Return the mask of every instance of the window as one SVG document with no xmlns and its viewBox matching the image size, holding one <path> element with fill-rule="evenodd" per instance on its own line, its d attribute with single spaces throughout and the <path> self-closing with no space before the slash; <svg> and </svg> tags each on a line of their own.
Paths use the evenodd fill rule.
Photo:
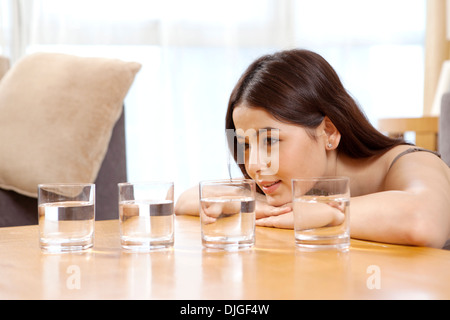
<svg viewBox="0 0 450 320">
<path fill-rule="evenodd" d="M 228 177 L 228 157 L 225 140 L 224 120 L 229 94 L 244 69 L 260 55 L 287 48 L 298 47 L 313 50 L 324 56 L 337 71 L 349 92 L 354 96 L 372 123 L 376 125 L 378 118 L 422 115 L 425 20 L 425 0 L 368 1 L 348 0 L 235 0 L 219 1 L 197 0 L 188 1 L 178 0 L 159 1 L 154 0 L 19 0 L 7 11 L 13 16 L 18 9 L 22 19 L 16 24 L 2 19 L 0 43 L 3 53 L 8 52 L 5 48 L 12 45 L 11 26 L 19 28 L 24 50 L 21 54 L 42 51 L 63 52 L 88 56 L 103 56 L 136 61 L 143 65 L 125 101 L 128 173 L 130 181 L 173 179 L 177 195 L 200 180 Z M 0 5 L 4 8 L 17 0 L 0 0 Z M 234 166 L 233 175 L 238 174 Z"/>
</svg>

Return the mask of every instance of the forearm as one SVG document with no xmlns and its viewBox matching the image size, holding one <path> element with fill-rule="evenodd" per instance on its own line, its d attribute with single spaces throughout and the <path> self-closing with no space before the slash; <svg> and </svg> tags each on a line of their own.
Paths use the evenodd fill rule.
<svg viewBox="0 0 450 320">
<path fill-rule="evenodd" d="M 445 209 L 437 207 L 440 206 L 432 199 L 433 195 L 417 194 L 412 192 L 398 191 L 386 191 L 353 198 L 351 200 L 350 218 L 351 224 L 350 228 L 352 237 L 361 239 L 392 243 L 407 245 L 413 245 L 437 247 L 442 247 L 448 237 L 448 228 L 449 224 L 448 217 L 445 213 Z"/>
<path fill-rule="evenodd" d="M 175 215 L 199 215 L 199 191 L 198 186 L 194 186 L 181 194 L 178 199 L 175 206 Z"/>
</svg>

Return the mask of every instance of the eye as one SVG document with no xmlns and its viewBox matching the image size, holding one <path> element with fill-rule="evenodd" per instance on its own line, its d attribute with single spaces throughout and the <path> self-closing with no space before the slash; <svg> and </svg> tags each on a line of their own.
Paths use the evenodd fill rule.
<svg viewBox="0 0 450 320">
<path fill-rule="evenodd" d="M 244 142 L 238 142 L 240 141 L 237 142 L 238 150 L 243 150 L 247 151 L 250 147 L 250 145 L 248 143 Z"/>
<path fill-rule="evenodd" d="M 268 137 L 264 138 L 264 144 L 270 146 L 271 146 L 279 142 L 279 139 L 274 137 Z"/>
</svg>

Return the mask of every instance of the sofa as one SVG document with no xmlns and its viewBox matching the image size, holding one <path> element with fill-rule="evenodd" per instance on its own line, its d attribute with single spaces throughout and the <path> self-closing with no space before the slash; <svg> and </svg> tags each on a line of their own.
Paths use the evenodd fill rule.
<svg viewBox="0 0 450 320">
<path fill-rule="evenodd" d="M 107 153 L 103 161 L 96 180 L 96 220 L 118 219 L 117 187 L 117 183 L 127 181 L 125 145 L 125 124 L 124 111 L 114 127 Z M 38 224 L 37 205 L 37 198 L 26 196 L 10 190 L 0 189 L 0 227 L 30 225 Z"/>
<path fill-rule="evenodd" d="M 37 187 L 38 183 L 67 182 L 87 182 L 96 184 L 96 220 L 118 219 L 117 183 L 127 181 L 125 137 L 125 118 L 124 99 L 128 92 L 141 65 L 137 63 L 97 57 L 81 57 L 56 53 L 36 53 L 24 57 L 10 67 L 8 59 L 0 56 L 0 227 L 31 225 L 38 223 L 37 202 Z"/>
<path fill-rule="evenodd" d="M 439 120 L 438 148 L 439 151 L 443 160 L 450 166 L 450 92 L 448 92 L 443 95 L 441 102 L 441 108 Z"/>
</svg>

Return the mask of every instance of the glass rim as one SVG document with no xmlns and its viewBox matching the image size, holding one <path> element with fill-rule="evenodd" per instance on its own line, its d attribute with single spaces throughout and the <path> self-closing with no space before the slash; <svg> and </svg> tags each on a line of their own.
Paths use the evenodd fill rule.
<svg viewBox="0 0 450 320">
<path fill-rule="evenodd" d="M 58 186 L 67 187 L 72 187 L 89 186 L 94 186 L 95 188 L 95 183 L 91 183 L 75 182 L 74 183 L 68 182 L 64 182 L 60 183 L 57 182 L 53 183 L 41 183 L 37 185 L 39 187 L 37 188 L 48 187 L 54 187 Z"/>
<path fill-rule="evenodd" d="M 161 185 L 174 185 L 174 181 L 166 181 L 162 180 L 160 181 L 142 181 L 132 182 L 134 181 L 126 182 L 122 182 L 116 184 L 119 186 L 142 186 Z"/>
<path fill-rule="evenodd" d="M 347 176 L 325 176 L 321 177 L 313 177 L 297 178 L 291 179 L 292 183 L 296 182 L 307 181 L 350 181 L 350 178 Z"/>
<path fill-rule="evenodd" d="M 199 185 L 212 184 L 228 184 L 232 185 L 239 184 L 247 183 L 256 184 L 255 180 L 251 179 L 243 178 L 245 179 L 237 178 L 231 178 L 229 179 L 217 179 L 207 180 L 203 180 L 199 182 Z"/>
</svg>

